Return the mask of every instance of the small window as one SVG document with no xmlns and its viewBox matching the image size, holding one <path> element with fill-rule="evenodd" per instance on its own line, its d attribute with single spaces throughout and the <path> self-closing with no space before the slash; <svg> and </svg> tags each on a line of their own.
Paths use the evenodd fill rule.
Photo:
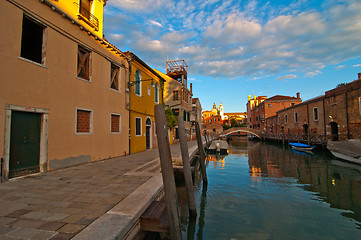
<svg viewBox="0 0 361 240">
<path fill-rule="evenodd" d="M 271 104 L 267 104 L 268 107 L 271 107 Z"/>
<path fill-rule="evenodd" d="M 296 103 L 291 103 L 290 106 L 294 106 L 295 104 Z"/>
<path fill-rule="evenodd" d="M 159 103 L 159 87 L 158 83 L 155 83 L 154 89 L 155 93 L 155 103 Z"/>
<path fill-rule="evenodd" d="M 277 120 L 277 124 L 280 125 L 280 116 L 278 116 Z"/>
<path fill-rule="evenodd" d="M 110 84 L 110 88 L 115 90 L 119 91 L 119 82 L 120 68 L 114 64 L 112 62 L 111 67 Z"/>
<path fill-rule="evenodd" d="M 295 112 L 294 115 L 295 119 L 295 123 L 298 123 L 298 112 Z"/>
<path fill-rule="evenodd" d="M 313 110 L 314 116 L 314 121 L 318 121 L 319 119 L 318 112 L 318 108 L 314 108 Z"/>
<path fill-rule="evenodd" d="M 135 94 L 141 96 L 141 74 L 139 70 L 136 70 L 135 75 Z"/>
<path fill-rule="evenodd" d="M 89 110 L 77 109 L 76 118 L 76 133 L 91 133 L 92 129 L 92 111 Z"/>
<path fill-rule="evenodd" d="M 79 46 L 78 49 L 78 60 L 77 73 L 77 77 L 87 80 L 90 80 L 90 51 L 89 51 L 84 48 Z"/>
<path fill-rule="evenodd" d="M 286 113 L 284 117 L 285 117 L 285 124 L 289 123 L 288 122 L 288 115 Z"/>
<path fill-rule="evenodd" d="M 179 100 L 179 94 L 178 93 L 180 92 L 176 91 L 173 91 L 173 101 L 175 101 Z"/>
<path fill-rule="evenodd" d="M 183 120 L 186 121 L 187 119 L 187 112 L 185 111 L 183 111 Z"/>
<path fill-rule="evenodd" d="M 29 17 L 25 15 L 23 15 L 22 37 L 21 42 L 21 51 L 20 55 L 21 57 L 35 62 L 40 64 L 44 64 L 43 59 L 43 55 L 44 55 L 43 51 L 44 47 L 43 40 L 44 31 L 45 27 L 36 22 Z"/>
<path fill-rule="evenodd" d="M 111 114 L 111 133 L 120 133 L 121 131 L 121 115 L 119 114 Z"/>
<path fill-rule="evenodd" d="M 142 134 L 142 122 L 141 124 L 142 119 L 137 117 L 135 119 L 135 135 L 137 136 L 141 136 Z"/>
</svg>

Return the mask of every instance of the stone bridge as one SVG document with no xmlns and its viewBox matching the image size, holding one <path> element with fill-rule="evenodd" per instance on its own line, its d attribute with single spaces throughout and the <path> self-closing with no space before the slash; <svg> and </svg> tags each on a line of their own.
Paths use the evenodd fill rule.
<svg viewBox="0 0 361 240">
<path fill-rule="evenodd" d="M 226 136 L 235 132 L 243 132 L 247 133 L 252 134 L 260 138 L 260 132 L 257 130 L 252 129 L 247 127 L 234 127 L 229 129 L 225 131 L 224 131 L 219 135 L 222 136 Z"/>
</svg>

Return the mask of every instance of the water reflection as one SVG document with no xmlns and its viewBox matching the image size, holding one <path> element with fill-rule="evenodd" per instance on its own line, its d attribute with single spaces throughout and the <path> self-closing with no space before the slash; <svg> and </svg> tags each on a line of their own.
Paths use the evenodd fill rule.
<svg viewBox="0 0 361 240">
<path fill-rule="evenodd" d="M 189 219 L 186 199 L 185 188 L 181 186 L 177 188 L 181 210 L 181 222 L 184 239 L 361 239 L 360 222 L 361 224 L 361 166 L 338 161 L 326 152 L 319 151 L 314 154 L 308 154 L 292 151 L 287 147 L 257 142 L 240 142 L 234 145 L 230 143 L 230 154 L 226 156 L 222 155 L 208 155 L 207 160 L 208 189 L 202 189 L 200 172 L 195 175 L 196 201 L 198 214 L 196 219 Z"/>
<path fill-rule="evenodd" d="M 325 202 L 330 203 L 330 207 L 345 210 L 342 214 L 361 223 L 361 166 L 344 162 L 339 160 L 333 159 L 331 155 L 326 152 L 317 152 L 317 154 L 312 154 L 289 150 L 287 147 L 282 147 L 274 145 L 265 144 L 260 142 L 252 142 L 247 146 L 249 160 L 249 164 L 251 177 L 258 177 L 261 175 L 276 178 L 281 178 L 288 177 L 297 178 L 305 190 L 313 192 Z"/>
</svg>

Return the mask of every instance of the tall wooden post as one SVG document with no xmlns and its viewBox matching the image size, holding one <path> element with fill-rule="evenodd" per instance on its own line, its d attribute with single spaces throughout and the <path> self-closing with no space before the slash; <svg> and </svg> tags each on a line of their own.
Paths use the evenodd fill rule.
<svg viewBox="0 0 361 240">
<path fill-rule="evenodd" d="M 178 115 L 178 123 L 179 137 L 181 150 L 183 165 L 183 171 L 186 187 L 187 196 L 188 200 L 188 204 L 190 216 L 196 216 L 197 214 L 194 196 L 194 191 L 192 178 L 192 174 L 190 165 L 189 154 L 188 150 L 187 137 L 185 131 L 184 121 L 182 116 Z"/>
<path fill-rule="evenodd" d="M 310 141 L 311 143 L 310 139 L 311 141 L 310 128 L 310 127 L 307 128 L 308 134 L 308 144 L 310 147 Z"/>
<path fill-rule="evenodd" d="M 195 125 L 196 127 L 196 134 L 198 146 L 199 158 L 203 180 L 203 185 L 205 188 L 208 184 L 207 176 L 206 172 L 205 161 L 205 155 L 203 145 L 201 138 L 201 136 L 199 124 L 197 121 Z"/>
<path fill-rule="evenodd" d="M 170 225 L 170 233 L 171 239 L 179 240 L 182 238 L 181 235 L 179 214 L 178 205 L 178 198 L 177 196 L 175 182 L 170 149 L 167 123 L 165 113 L 163 106 L 159 104 L 154 107 L 156 125 L 156 129 L 158 142 L 158 147 L 162 172 L 163 183 L 166 203 L 167 209 Z"/>
</svg>

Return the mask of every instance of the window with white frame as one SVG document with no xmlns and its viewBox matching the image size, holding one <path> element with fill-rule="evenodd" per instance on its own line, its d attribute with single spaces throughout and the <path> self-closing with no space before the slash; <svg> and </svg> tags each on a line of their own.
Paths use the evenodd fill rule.
<svg viewBox="0 0 361 240">
<path fill-rule="evenodd" d="M 119 114 L 112 113 L 111 116 L 111 133 L 121 133 L 121 115 Z"/>
<path fill-rule="evenodd" d="M 81 134 L 88 134 L 92 133 L 92 112 L 91 110 L 81 109 L 76 109 L 76 133 Z"/>
<path fill-rule="evenodd" d="M 295 123 L 298 123 L 298 112 L 295 112 L 294 115 Z"/>
<path fill-rule="evenodd" d="M 119 81 L 120 83 L 120 67 L 112 63 L 111 62 L 111 67 L 110 84 L 110 88 L 114 90 L 118 91 L 120 90 L 119 85 L 120 87 Z"/>
<path fill-rule="evenodd" d="M 318 109 L 317 107 L 313 109 L 313 111 L 314 121 L 318 121 L 319 120 L 319 116 Z"/>
<path fill-rule="evenodd" d="M 142 134 L 142 119 L 138 117 L 136 117 L 135 120 L 135 135 L 137 136 L 141 136 Z"/>
<path fill-rule="evenodd" d="M 134 78 L 135 84 L 135 90 L 134 90 L 136 95 L 141 96 L 141 92 L 142 84 L 141 79 L 142 79 L 140 71 L 137 69 L 135 73 L 135 80 Z"/>
<path fill-rule="evenodd" d="M 154 89 L 155 93 L 155 103 L 159 103 L 159 87 L 158 83 L 155 83 Z"/>
<path fill-rule="evenodd" d="M 24 14 L 23 17 L 22 33 L 20 57 L 27 59 L 40 64 L 44 64 L 45 47 L 44 40 L 44 36 L 45 26 L 36 21 L 28 16 Z"/>
</svg>

